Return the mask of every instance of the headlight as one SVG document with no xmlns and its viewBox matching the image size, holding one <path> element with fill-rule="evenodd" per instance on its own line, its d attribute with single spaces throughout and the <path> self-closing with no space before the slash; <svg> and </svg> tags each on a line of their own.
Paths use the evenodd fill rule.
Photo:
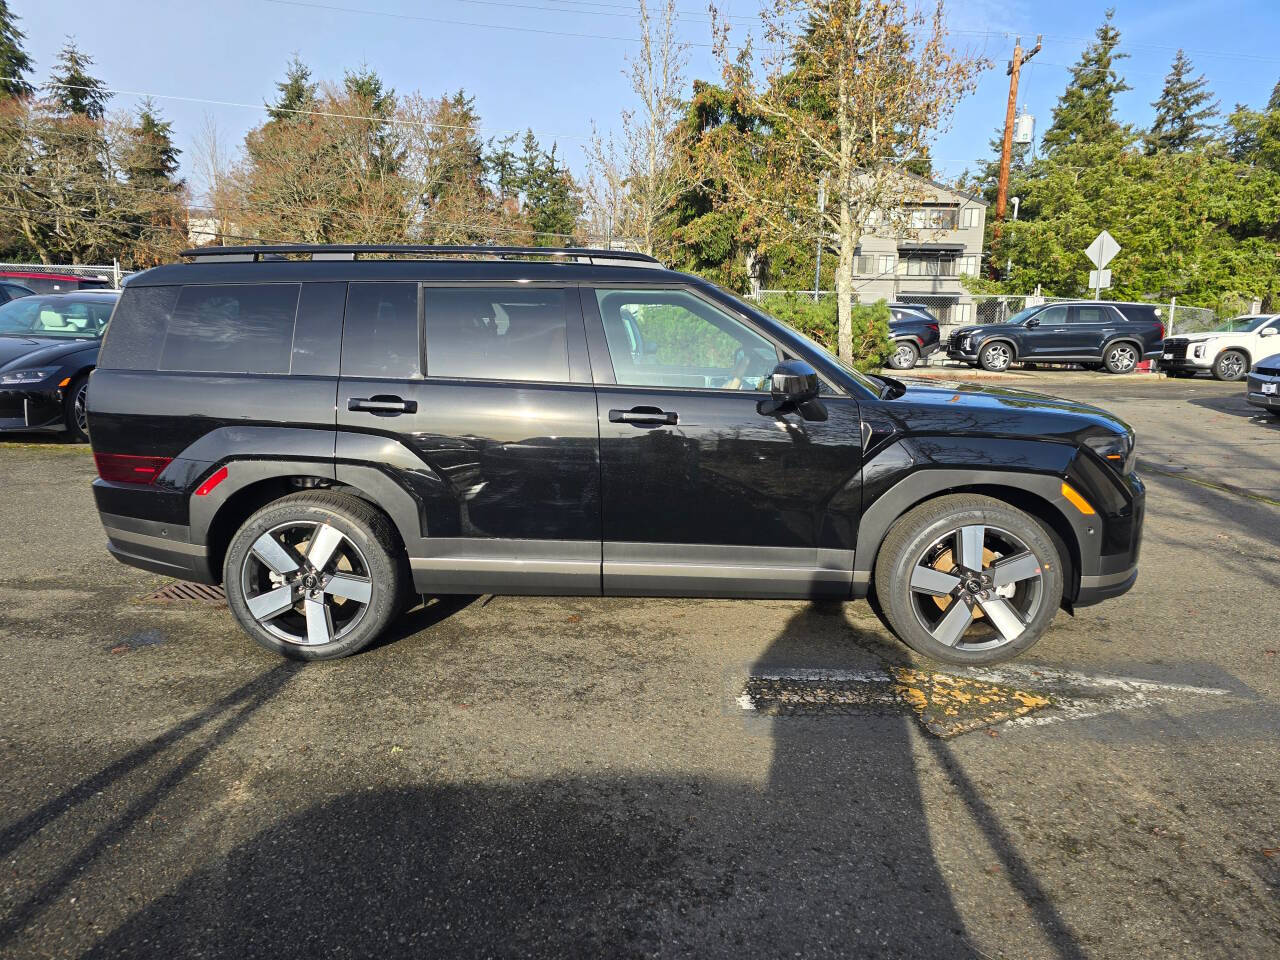
<svg viewBox="0 0 1280 960">
<path fill-rule="evenodd" d="M 37 369 L 19 370 L 0 373 L 0 385 L 19 385 L 39 383 L 51 377 L 57 372 L 57 368 L 47 368 L 43 369 Z"/>
<path fill-rule="evenodd" d="M 1136 461 L 1136 441 L 1126 433 L 1108 436 L 1085 438 L 1085 444 L 1110 464 L 1119 472 L 1126 475 L 1133 471 Z"/>
</svg>

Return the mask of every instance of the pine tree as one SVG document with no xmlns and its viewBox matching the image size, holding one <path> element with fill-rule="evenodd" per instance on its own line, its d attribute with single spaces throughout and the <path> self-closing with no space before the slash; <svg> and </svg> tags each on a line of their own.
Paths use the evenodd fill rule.
<svg viewBox="0 0 1280 960">
<path fill-rule="evenodd" d="M 1266 108 L 1268 112 L 1276 111 L 1280 110 L 1280 81 L 1278 81 L 1273 89 L 1267 104 Z"/>
<path fill-rule="evenodd" d="M 499 139 L 490 138 L 484 161 L 485 168 L 491 179 L 491 184 L 497 195 L 499 202 L 504 205 L 513 198 L 517 198 L 520 191 L 519 161 L 513 149 L 517 134 L 513 133 Z"/>
<path fill-rule="evenodd" d="M 1213 100 L 1204 75 L 1191 79 L 1192 63 L 1179 48 L 1164 84 L 1161 96 L 1152 105 L 1155 109 L 1155 119 L 1146 139 L 1147 152 L 1169 151 L 1178 152 L 1202 146 L 1211 138 L 1214 125 L 1211 121 L 1219 115 L 1218 102 Z"/>
<path fill-rule="evenodd" d="M 0 0 L 0 96 L 9 97 L 28 97 L 35 91 L 24 75 L 32 69 L 32 61 L 23 48 L 22 44 L 26 36 L 17 26 L 19 17 L 10 11 L 6 0 Z"/>
<path fill-rule="evenodd" d="M 519 159 L 519 182 L 523 197 L 522 213 L 533 235 L 533 244 L 543 246 L 563 246 L 569 243 L 582 211 L 582 202 L 579 192 L 568 171 L 558 163 L 555 144 L 549 152 L 543 150 L 531 130 L 527 130 L 522 143 L 522 153 Z"/>
<path fill-rule="evenodd" d="M 276 84 L 279 94 L 276 103 L 267 105 L 270 118 L 275 121 L 299 119 L 302 115 L 298 111 L 306 111 L 313 107 L 316 97 L 318 85 L 310 81 L 311 73 L 309 68 L 301 62 L 295 53 L 287 67 L 285 80 Z"/>
<path fill-rule="evenodd" d="M 131 130 L 131 141 L 125 153 L 124 173 L 130 184 L 151 190 L 180 188 L 183 184 L 176 176 L 179 167 L 178 158 L 181 151 L 173 144 L 171 122 L 162 120 L 154 103 L 148 98 L 143 101 L 139 110 L 137 122 Z"/>
<path fill-rule="evenodd" d="M 1114 101 L 1117 94 L 1131 89 L 1114 69 L 1115 61 L 1126 58 L 1128 54 L 1116 52 L 1120 39 L 1119 31 L 1112 24 L 1114 13 L 1114 7 L 1106 12 L 1104 22 L 1096 31 L 1096 40 L 1087 47 L 1077 64 L 1071 68 L 1071 79 L 1053 112 L 1053 121 L 1043 140 L 1046 149 L 1051 150 L 1077 142 L 1095 143 L 1120 133 L 1121 128 L 1114 118 Z"/>
<path fill-rule="evenodd" d="M 79 50 L 73 38 L 68 38 L 67 43 L 60 52 L 50 81 L 45 88 L 55 111 L 67 115 L 84 117 L 97 122 L 103 118 L 106 105 L 111 96 L 104 88 L 103 83 L 88 72 L 94 62 L 93 58 Z"/>
</svg>

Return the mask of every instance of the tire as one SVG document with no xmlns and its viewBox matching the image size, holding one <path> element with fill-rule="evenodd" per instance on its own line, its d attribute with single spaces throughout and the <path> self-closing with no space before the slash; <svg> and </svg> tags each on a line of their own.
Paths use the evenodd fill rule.
<svg viewBox="0 0 1280 960">
<path fill-rule="evenodd" d="M 996 341 L 983 347 L 979 355 L 979 363 L 982 369 L 991 372 L 1003 372 L 1007 370 L 1014 360 L 1013 348 L 1006 341 Z"/>
<path fill-rule="evenodd" d="M 74 442 L 81 443 L 89 442 L 89 437 L 85 404 L 87 399 L 87 393 L 89 377 L 87 373 L 79 376 L 70 384 L 64 395 L 64 422 L 68 435 Z"/>
<path fill-rule="evenodd" d="M 898 341 L 894 347 L 894 352 L 889 356 L 888 365 L 893 370 L 908 370 L 914 368 L 919 358 L 919 351 L 914 344 L 908 341 Z"/>
<path fill-rule="evenodd" d="M 932 499 L 912 509 L 894 524 L 882 544 L 875 564 L 875 592 L 894 633 L 918 654 L 950 664 L 979 665 L 1000 662 L 1022 654 L 1038 640 L 1056 615 L 1061 602 L 1064 581 L 1058 546 L 1047 530 L 1032 516 L 1008 504 L 986 496 L 959 494 Z M 965 553 L 975 549 L 973 535 L 959 532 L 981 528 L 980 574 L 967 577 L 951 573 Z M 1012 561 L 1008 567 L 996 566 L 1000 559 Z M 1000 583 L 1001 576 L 1015 578 Z"/>
<path fill-rule="evenodd" d="M 327 492 L 305 492 L 286 496 L 263 507 L 246 520 L 232 539 L 224 560 L 223 581 L 230 609 L 243 630 L 262 646 L 288 658 L 307 661 L 335 659 L 353 654 L 375 640 L 406 606 L 411 592 L 404 550 L 388 517 L 358 498 Z M 332 589 L 335 584 L 353 591 L 348 595 Z"/>
<path fill-rule="evenodd" d="M 1116 375 L 1132 373 L 1141 361 L 1141 348 L 1129 341 L 1121 341 L 1109 345 L 1104 352 L 1103 365 L 1107 372 Z"/>
<path fill-rule="evenodd" d="M 1245 354 L 1238 350 L 1228 349 L 1219 354 L 1212 365 L 1211 372 L 1214 378 L 1220 381 L 1233 382 L 1243 379 L 1249 371 L 1249 363 Z"/>
</svg>

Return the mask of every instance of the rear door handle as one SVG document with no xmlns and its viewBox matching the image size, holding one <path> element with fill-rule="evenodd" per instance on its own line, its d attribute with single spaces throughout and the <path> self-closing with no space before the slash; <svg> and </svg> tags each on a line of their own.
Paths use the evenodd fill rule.
<svg viewBox="0 0 1280 960">
<path fill-rule="evenodd" d="M 613 409 L 609 410 L 609 421 L 615 423 L 628 423 L 642 425 L 674 425 L 678 423 L 678 413 L 665 411 L 655 407 L 639 406 L 628 410 Z"/>
<path fill-rule="evenodd" d="M 402 413 L 417 413 L 417 402 L 393 396 L 376 396 L 371 398 L 351 398 L 348 402 L 348 410 L 353 411 L 360 411 L 373 413 L 377 415 L 392 416 Z"/>
</svg>

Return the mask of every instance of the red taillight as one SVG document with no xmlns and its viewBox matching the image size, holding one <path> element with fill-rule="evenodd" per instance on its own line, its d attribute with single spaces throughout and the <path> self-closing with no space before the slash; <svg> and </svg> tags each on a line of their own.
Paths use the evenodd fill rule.
<svg viewBox="0 0 1280 960">
<path fill-rule="evenodd" d="M 935 332 L 939 332 L 939 325 L 935 323 L 926 324 L 927 328 Z"/>
<path fill-rule="evenodd" d="M 95 453 L 94 457 L 99 475 L 104 481 L 120 483 L 146 485 L 151 484 L 172 461 L 170 457 L 141 456 L 117 454 Z"/>
<path fill-rule="evenodd" d="M 1163 340 L 1165 337 L 1165 327 L 1162 321 L 1158 323 L 1159 330 L 1159 339 Z"/>
<path fill-rule="evenodd" d="M 228 476 L 228 468 L 224 465 L 208 477 L 197 489 L 194 494 L 196 496 L 206 496 Z"/>
</svg>

